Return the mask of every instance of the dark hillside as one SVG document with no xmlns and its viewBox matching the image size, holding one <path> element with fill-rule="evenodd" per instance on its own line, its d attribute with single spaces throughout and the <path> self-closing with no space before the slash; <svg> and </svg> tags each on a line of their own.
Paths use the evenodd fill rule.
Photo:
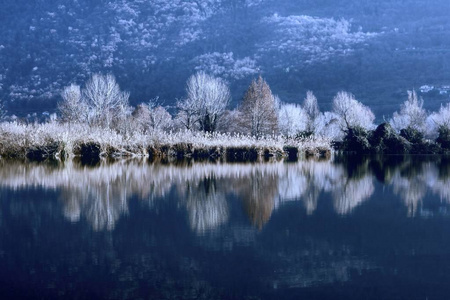
<svg viewBox="0 0 450 300">
<path fill-rule="evenodd" d="M 309 88 L 315 92 L 323 109 L 328 109 L 333 95 L 343 89 L 354 93 L 358 99 L 373 109 L 379 120 L 384 115 L 390 115 L 406 97 L 406 90 L 427 84 L 437 86 L 450 84 L 450 2 L 445 0 L 430 1 L 420 0 L 391 1 L 387 0 L 366 1 L 346 0 L 235 0 L 231 1 L 217 0 L 202 1 L 166 0 L 153 1 L 139 0 L 92 1 L 88 0 L 56 1 L 2 0 L 0 14 L 0 97 L 6 103 L 10 113 L 23 114 L 31 111 L 54 110 L 60 89 L 72 82 L 81 84 L 94 72 L 113 72 L 122 87 L 130 92 L 133 105 L 159 95 L 167 106 L 184 95 L 184 84 L 188 76 L 200 69 L 227 79 L 231 84 L 234 105 L 239 101 L 252 78 L 261 73 L 266 78 L 274 92 L 285 102 L 300 102 Z M 426 109 L 437 109 L 441 102 L 449 101 L 448 95 L 435 92 L 423 94 Z"/>
</svg>

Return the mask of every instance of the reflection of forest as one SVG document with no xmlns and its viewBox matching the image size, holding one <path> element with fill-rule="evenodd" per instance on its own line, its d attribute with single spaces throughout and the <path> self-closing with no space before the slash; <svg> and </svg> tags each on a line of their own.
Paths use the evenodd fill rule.
<svg viewBox="0 0 450 300">
<path fill-rule="evenodd" d="M 441 202 L 450 203 L 450 178 L 447 170 L 450 165 L 446 158 L 435 159 L 428 159 L 420 158 L 405 160 L 399 163 L 394 172 L 391 181 L 395 193 L 401 198 L 408 209 L 408 216 L 416 216 L 419 210 L 423 203 L 423 200 L 428 190 L 434 195 L 439 197 Z"/>
<path fill-rule="evenodd" d="M 229 205 L 226 198 L 230 195 L 235 195 L 239 200 L 252 225 L 261 229 L 281 203 L 289 201 L 301 201 L 308 214 L 313 214 L 316 210 L 321 193 L 330 193 L 336 213 L 344 215 L 350 213 L 374 193 L 374 179 L 392 186 L 394 193 L 398 194 L 407 207 L 409 216 L 415 215 L 427 191 L 431 191 L 450 204 L 450 186 L 447 162 L 433 163 L 424 160 L 398 158 L 392 159 L 368 159 L 338 158 L 322 161 L 305 161 L 289 164 L 279 162 L 263 164 L 215 164 L 173 165 L 152 164 L 142 161 L 120 161 L 113 164 L 103 163 L 96 167 L 81 166 L 73 162 L 67 162 L 63 164 L 37 164 L 2 161 L 0 167 L 1 186 L 16 189 L 31 187 L 40 187 L 57 191 L 67 219 L 73 222 L 86 219 L 94 230 L 113 229 L 120 216 L 127 213 L 130 197 L 135 196 L 152 208 L 159 201 L 163 201 L 172 190 L 176 192 L 179 206 L 187 210 L 189 223 L 192 230 L 199 234 L 215 229 L 229 220 Z"/>
</svg>

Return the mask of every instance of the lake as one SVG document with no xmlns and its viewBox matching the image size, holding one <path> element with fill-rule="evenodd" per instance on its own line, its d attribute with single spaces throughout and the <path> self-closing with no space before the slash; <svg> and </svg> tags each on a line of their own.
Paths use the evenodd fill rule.
<svg viewBox="0 0 450 300">
<path fill-rule="evenodd" d="M 306 160 L 292 163 L 272 162 L 253 164 L 234 164 L 181 162 L 169 164 L 130 160 L 88 165 L 76 161 L 31 163 L 0 160 L 0 299 L 13 299 L 260 299 L 448 299 L 450 291 L 450 159 L 446 157 L 408 156 L 365 157 L 353 156 L 336 156 L 328 160 Z"/>
</svg>

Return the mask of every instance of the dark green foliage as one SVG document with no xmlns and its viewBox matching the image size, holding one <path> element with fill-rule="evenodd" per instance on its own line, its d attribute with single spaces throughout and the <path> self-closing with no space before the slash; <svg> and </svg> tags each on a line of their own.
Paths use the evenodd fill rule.
<svg viewBox="0 0 450 300">
<path fill-rule="evenodd" d="M 412 147 L 410 154 L 438 154 L 442 153 L 442 149 L 438 143 L 428 141 L 424 141 L 421 143 L 413 144 Z"/>
<path fill-rule="evenodd" d="M 423 133 L 411 127 L 404 128 L 400 132 L 400 136 L 404 138 L 411 143 L 411 148 L 409 153 L 414 154 L 436 154 L 441 152 L 440 148 L 438 144 L 426 141 L 424 137 Z"/>
<path fill-rule="evenodd" d="M 433 154 L 442 153 L 440 144 L 428 141 L 425 140 L 422 133 L 415 129 L 410 127 L 401 130 L 400 135 L 396 133 L 394 129 L 387 123 L 383 123 L 376 128 L 376 130 L 369 132 L 359 127 L 349 128 L 342 143 L 342 150 L 361 154 L 369 153 L 390 154 Z M 442 140 L 446 139 L 446 133 L 448 138 L 450 134 L 443 131 L 442 134 Z"/>
<path fill-rule="evenodd" d="M 372 152 L 378 153 L 389 154 L 404 154 L 409 152 L 411 148 L 410 143 L 404 138 L 398 135 L 389 123 L 381 123 L 372 133 L 370 139 L 370 143 L 372 147 Z"/>
<path fill-rule="evenodd" d="M 449 150 L 450 148 L 450 130 L 448 127 L 444 126 L 440 126 L 438 130 L 439 135 L 436 141 L 441 147 L 441 148 L 445 150 Z"/>
<path fill-rule="evenodd" d="M 364 129 L 360 127 L 350 127 L 346 132 L 343 143 L 343 149 L 344 151 L 360 153 L 368 153 L 371 148 L 369 141 L 369 132 Z"/>
<path fill-rule="evenodd" d="M 400 131 L 400 136 L 404 137 L 405 139 L 414 144 L 418 143 L 422 143 L 424 137 L 422 132 L 418 131 L 418 130 L 411 127 L 406 127 L 408 128 L 402 129 Z"/>
</svg>

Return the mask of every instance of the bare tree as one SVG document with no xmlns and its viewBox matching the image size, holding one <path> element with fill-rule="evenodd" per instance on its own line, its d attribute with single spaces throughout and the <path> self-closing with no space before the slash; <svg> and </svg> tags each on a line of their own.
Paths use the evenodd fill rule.
<svg viewBox="0 0 450 300">
<path fill-rule="evenodd" d="M 184 117 L 185 125 L 188 129 L 192 128 L 193 123 L 198 123 L 201 130 L 211 132 L 216 131 L 217 127 L 218 121 L 228 105 L 231 97 L 229 89 L 226 83 L 221 79 L 213 77 L 201 71 L 191 76 L 187 81 L 186 90 L 187 96 L 184 100 L 179 102 L 177 105 L 179 112 L 182 112 L 181 116 Z"/>
<path fill-rule="evenodd" d="M 114 76 L 110 74 L 106 75 L 94 74 L 89 80 L 82 92 L 82 96 L 89 109 L 88 120 L 90 124 L 106 127 L 111 127 L 114 122 L 123 118 L 123 115 L 129 113 L 129 104 L 128 106 L 129 93 L 121 91 L 119 86 Z"/>
<path fill-rule="evenodd" d="M 313 133 L 315 132 L 315 127 L 314 125 L 316 121 L 320 114 L 320 111 L 318 105 L 317 99 L 313 93 L 312 91 L 307 91 L 306 97 L 304 100 L 303 104 L 303 108 L 307 115 L 308 119 L 306 130 Z"/>
<path fill-rule="evenodd" d="M 149 130 L 167 130 L 171 128 L 173 124 L 172 117 L 168 111 L 163 107 L 161 105 L 157 105 L 155 101 L 151 101 L 147 104 L 141 104 L 136 107 L 132 113 L 134 124 L 136 129 L 140 130 L 141 132 L 145 132 Z"/>
<path fill-rule="evenodd" d="M 239 126 L 240 112 L 236 109 L 232 109 L 234 110 L 225 110 L 225 111 L 218 124 L 218 131 L 223 132 L 239 132 Z"/>
<path fill-rule="evenodd" d="M 58 109 L 61 115 L 61 119 L 65 122 L 82 122 L 87 121 L 88 108 L 86 104 L 82 99 L 80 86 L 73 84 L 69 86 L 65 87 L 61 93 L 62 100 L 58 104 Z"/>
<path fill-rule="evenodd" d="M 243 132 L 245 132 L 257 137 L 267 134 L 278 133 L 278 121 L 277 110 L 274 97 L 267 82 L 260 76 L 257 80 L 253 80 L 244 97 L 240 108 L 239 109 L 241 115 L 240 120 L 240 124 Z"/>
<path fill-rule="evenodd" d="M 150 110 L 148 106 L 148 105 L 142 103 L 142 104 L 137 105 L 133 112 L 132 113 L 133 126 L 134 130 L 138 130 L 140 132 L 144 132 L 144 133 L 149 130 L 150 118 L 151 120 L 150 114 Z"/>
<path fill-rule="evenodd" d="M 168 111 L 163 107 L 161 106 L 157 106 L 151 110 L 151 115 L 150 113 L 151 121 L 151 127 L 155 130 L 169 130 L 172 125 L 172 117 Z"/>
<path fill-rule="evenodd" d="M 333 111 L 337 116 L 338 120 L 341 130 L 345 132 L 350 128 L 355 127 L 360 127 L 367 130 L 374 127 L 373 120 L 374 122 L 375 117 L 371 110 L 366 106 L 361 103 L 355 99 L 353 95 L 347 92 L 341 91 L 334 97 L 333 102 Z"/>
<path fill-rule="evenodd" d="M 179 123 L 180 127 L 185 128 L 189 130 L 198 129 L 198 116 L 197 112 L 194 108 L 192 101 L 188 98 L 182 100 L 178 100 L 176 106 L 178 111 L 174 122 Z"/>
<path fill-rule="evenodd" d="M 409 127 L 417 130 L 422 133 L 425 132 L 426 126 L 427 113 L 423 108 L 423 99 L 419 99 L 416 92 L 414 91 L 408 91 L 408 99 L 402 104 L 399 112 L 394 112 L 392 119 L 389 122 L 393 128 L 399 131 Z"/>
</svg>

